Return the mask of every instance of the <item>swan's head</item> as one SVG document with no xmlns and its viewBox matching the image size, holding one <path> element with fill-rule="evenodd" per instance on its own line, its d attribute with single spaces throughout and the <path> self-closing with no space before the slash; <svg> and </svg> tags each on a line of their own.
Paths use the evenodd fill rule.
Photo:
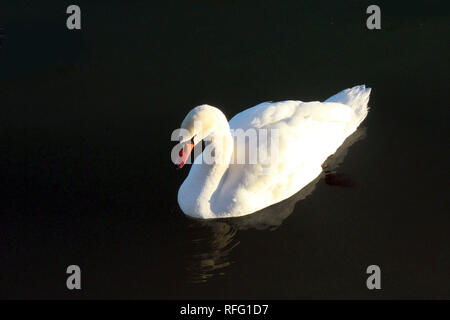
<svg viewBox="0 0 450 320">
<path fill-rule="evenodd" d="M 196 107 L 188 113 L 182 122 L 180 129 L 179 143 L 182 145 L 178 153 L 179 157 L 178 161 L 176 162 L 176 166 L 179 168 L 183 167 L 189 157 L 194 146 L 210 135 L 216 128 L 218 124 L 223 123 L 223 119 L 227 124 L 226 118 L 220 110 L 214 107 L 205 104 Z"/>
</svg>

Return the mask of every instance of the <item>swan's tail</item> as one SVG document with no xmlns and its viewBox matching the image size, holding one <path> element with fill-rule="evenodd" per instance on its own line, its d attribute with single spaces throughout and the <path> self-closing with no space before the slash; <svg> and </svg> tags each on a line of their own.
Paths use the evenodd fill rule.
<svg viewBox="0 0 450 320">
<path fill-rule="evenodd" d="M 368 103 L 371 91 L 371 88 L 366 88 L 365 85 L 360 85 L 352 88 L 346 89 L 327 99 L 325 102 L 336 102 L 348 105 L 354 110 L 355 114 L 355 128 L 364 120 L 368 113 Z"/>
</svg>

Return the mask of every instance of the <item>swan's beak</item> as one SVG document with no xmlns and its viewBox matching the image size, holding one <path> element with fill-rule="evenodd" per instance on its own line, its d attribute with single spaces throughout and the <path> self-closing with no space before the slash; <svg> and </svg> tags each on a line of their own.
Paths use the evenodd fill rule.
<svg viewBox="0 0 450 320">
<path fill-rule="evenodd" d="M 179 164 L 175 164 L 178 169 L 181 169 L 185 164 L 190 155 L 191 152 L 195 145 L 189 142 L 187 143 L 185 143 L 183 148 L 179 151 L 180 160 Z"/>
</svg>

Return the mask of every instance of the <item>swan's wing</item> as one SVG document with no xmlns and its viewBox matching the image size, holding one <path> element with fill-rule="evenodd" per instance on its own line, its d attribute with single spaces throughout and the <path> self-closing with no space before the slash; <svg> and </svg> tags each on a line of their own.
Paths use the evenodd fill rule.
<svg viewBox="0 0 450 320">
<path fill-rule="evenodd" d="M 349 106 L 341 103 L 331 102 L 306 102 L 291 100 L 277 102 L 265 102 L 243 111 L 234 116 L 229 122 L 230 128 L 235 130 L 237 129 L 262 128 L 271 126 L 284 121 L 299 120 L 310 117 L 317 121 L 350 121 L 352 111 Z"/>
<path fill-rule="evenodd" d="M 270 136 L 267 140 L 259 139 L 257 147 L 259 151 L 272 158 L 266 163 L 262 162 L 259 152 L 257 163 L 249 164 L 247 157 L 245 164 L 236 163 L 236 152 L 247 152 L 252 148 L 246 139 L 244 143 L 235 141 L 235 156 L 221 184 L 217 199 L 225 206 L 223 210 L 232 214 L 236 214 L 240 211 L 248 211 L 248 205 L 253 210 L 257 210 L 271 204 L 287 198 L 295 193 L 321 173 L 321 165 L 329 155 L 335 152 L 349 134 L 349 125 L 352 120 L 352 109 L 348 106 L 340 103 L 328 102 L 323 103 L 319 102 L 284 101 L 273 103 L 265 102 L 238 114 L 230 120 L 230 129 L 255 130 L 260 132 L 266 129 Z M 275 141 L 269 138 L 276 136 Z"/>
</svg>

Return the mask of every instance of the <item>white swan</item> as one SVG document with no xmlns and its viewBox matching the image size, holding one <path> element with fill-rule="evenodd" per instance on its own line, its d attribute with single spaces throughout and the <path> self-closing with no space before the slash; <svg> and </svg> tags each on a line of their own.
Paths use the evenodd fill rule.
<svg viewBox="0 0 450 320">
<path fill-rule="evenodd" d="M 367 106 L 371 89 L 363 85 L 344 90 L 323 102 L 303 102 L 299 101 L 265 102 L 243 111 L 236 115 L 228 122 L 224 114 L 217 108 L 207 105 L 201 105 L 191 110 L 184 119 L 181 126 L 188 133 L 179 138 L 184 150 L 179 153 L 178 167 L 182 167 L 194 145 L 204 139 L 209 141 L 208 147 L 215 151 L 216 160 L 213 164 L 202 163 L 202 154 L 196 157 L 189 173 L 178 192 L 178 203 L 183 212 L 191 217 L 207 219 L 216 218 L 236 217 L 250 214 L 290 197 L 304 187 L 322 172 L 322 164 L 344 141 L 348 136 L 354 132 L 367 115 L 368 111 Z M 269 131 L 276 130 L 278 137 L 276 157 L 272 157 L 269 163 L 263 163 L 259 158 L 255 164 L 248 163 L 242 164 L 236 163 L 236 155 L 242 150 L 249 152 L 249 140 L 240 141 L 233 138 L 232 131 L 237 129 L 261 131 L 263 128 Z M 256 148 L 268 151 L 271 140 L 258 139 Z M 195 123 L 201 122 L 201 130 Z"/>
</svg>

